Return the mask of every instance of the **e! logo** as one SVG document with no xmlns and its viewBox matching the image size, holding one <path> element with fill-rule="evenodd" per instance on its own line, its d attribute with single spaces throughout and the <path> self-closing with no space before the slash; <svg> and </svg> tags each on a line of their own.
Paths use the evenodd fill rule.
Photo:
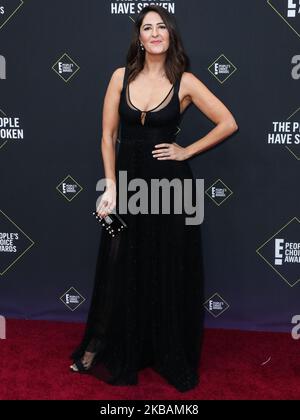
<svg viewBox="0 0 300 420">
<path fill-rule="evenodd" d="M 298 4 L 297 6 L 296 0 L 288 0 L 288 4 L 287 17 L 293 18 L 297 16 L 295 15 L 298 13 L 300 13 L 300 1 L 298 0 Z M 299 10 L 297 9 L 299 6 Z"/>
</svg>

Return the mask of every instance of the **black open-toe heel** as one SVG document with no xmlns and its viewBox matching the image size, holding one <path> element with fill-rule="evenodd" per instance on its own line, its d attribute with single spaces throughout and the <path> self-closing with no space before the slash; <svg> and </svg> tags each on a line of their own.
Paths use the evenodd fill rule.
<svg viewBox="0 0 300 420">
<path fill-rule="evenodd" d="M 85 366 L 81 360 L 81 359 L 74 361 L 73 365 L 70 366 L 70 370 L 74 372 L 78 372 L 81 373 L 85 372 L 89 370 L 91 366 L 87 367 Z"/>
<path fill-rule="evenodd" d="M 83 373 L 88 371 L 89 370 L 90 370 L 94 363 L 94 357 L 93 359 L 89 365 L 88 366 L 84 365 L 84 364 L 81 359 L 76 360 L 70 367 L 71 371 L 76 372 Z"/>
</svg>

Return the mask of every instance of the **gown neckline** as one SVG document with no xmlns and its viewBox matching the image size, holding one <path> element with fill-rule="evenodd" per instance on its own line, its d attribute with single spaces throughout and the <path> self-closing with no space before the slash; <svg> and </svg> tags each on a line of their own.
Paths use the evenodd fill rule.
<svg viewBox="0 0 300 420">
<path fill-rule="evenodd" d="M 172 91 L 175 87 L 175 84 L 173 84 L 171 88 L 165 98 L 155 107 L 149 110 L 144 110 L 144 111 L 135 106 L 132 102 L 130 96 L 129 84 L 127 82 L 128 99 L 131 105 L 137 110 L 142 113 L 148 113 L 153 111 L 161 105 L 169 96 Z"/>
</svg>

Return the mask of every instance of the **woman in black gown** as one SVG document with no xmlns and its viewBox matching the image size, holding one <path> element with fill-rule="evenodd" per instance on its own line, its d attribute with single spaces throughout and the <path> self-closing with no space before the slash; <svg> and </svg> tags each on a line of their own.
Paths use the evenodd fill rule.
<svg viewBox="0 0 300 420">
<path fill-rule="evenodd" d="M 130 212 L 121 215 L 128 225 L 127 229 L 114 238 L 103 228 L 99 248 L 93 293 L 84 336 L 72 355 L 74 363 L 70 368 L 74 371 L 92 374 L 109 384 L 120 385 L 138 384 L 138 371 L 150 366 L 181 392 L 192 389 L 199 383 L 198 371 L 203 329 L 203 273 L 200 224 L 186 224 L 187 213 L 177 214 L 174 210 L 174 198 L 171 187 L 170 214 L 151 213 L 151 194 L 149 194 L 148 213 Z M 196 185 L 187 159 L 223 140 L 236 130 L 237 126 L 231 112 L 193 74 L 185 71 L 188 67 L 188 58 L 185 53 L 176 26 L 175 19 L 164 9 L 158 6 L 149 6 L 144 8 L 137 18 L 133 40 L 127 56 L 127 66 L 116 70 L 112 77 L 104 100 L 102 150 L 107 187 L 96 210 L 101 218 L 115 210 L 120 211 L 119 184 L 121 171 L 126 171 L 127 183 L 137 178 L 144 180 L 150 188 L 151 179 L 178 179 L 182 182 L 188 179 L 192 182 L 192 204 L 196 204 Z M 175 142 L 183 110 L 192 102 L 217 125 L 205 138 L 183 148 Z M 121 128 L 120 143 L 115 166 L 115 146 L 119 123 Z M 128 201 L 133 195 L 133 191 L 127 191 Z M 183 201 L 183 192 L 178 199 Z"/>
</svg>

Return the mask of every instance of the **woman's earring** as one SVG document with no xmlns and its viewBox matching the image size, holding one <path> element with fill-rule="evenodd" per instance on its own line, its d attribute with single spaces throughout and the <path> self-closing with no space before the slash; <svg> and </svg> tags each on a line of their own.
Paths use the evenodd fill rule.
<svg viewBox="0 0 300 420">
<path fill-rule="evenodd" d="M 140 45 L 142 51 L 144 51 L 144 47 L 142 43 Z"/>
</svg>

